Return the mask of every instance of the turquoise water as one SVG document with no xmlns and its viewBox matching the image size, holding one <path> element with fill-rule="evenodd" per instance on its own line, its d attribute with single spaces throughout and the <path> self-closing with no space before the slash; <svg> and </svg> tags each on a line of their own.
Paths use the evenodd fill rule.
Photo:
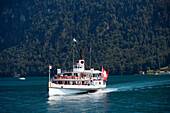
<svg viewBox="0 0 170 113">
<path fill-rule="evenodd" d="M 48 97 L 47 93 L 48 91 L 47 85 L 48 77 L 29 77 L 24 81 L 19 81 L 18 78 L 10 78 L 8 77 L 4 78 L 0 78 L 0 113 L 42 113 L 57 113 L 61 112 L 74 113 L 82 113 L 80 112 L 89 113 L 95 113 L 93 112 L 101 113 L 105 113 L 109 112 L 110 113 L 114 112 L 121 113 L 132 113 L 137 112 L 135 113 L 150 112 L 154 113 L 161 112 L 170 112 L 170 76 L 147 76 L 131 75 L 126 76 L 109 76 L 107 84 L 107 88 L 96 93 L 88 94 L 74 95 L 58 96 Z"/>
</svg>

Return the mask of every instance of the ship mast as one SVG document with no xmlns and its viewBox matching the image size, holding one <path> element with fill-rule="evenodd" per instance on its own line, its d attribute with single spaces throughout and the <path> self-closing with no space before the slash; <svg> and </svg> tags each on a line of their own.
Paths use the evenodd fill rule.
<svg viewBox="0 0 170 113">
<path fill-rule="evenodd" d="M 73 43 L 73 67 L 74 65 L 74 55 L 75 43 Z"/>
<path fill-rule="evenodd" d="M 91 68 L 91 40 L 90 42 L 90 70 Z"/>
<path fill-rule="evenodd" d="M 73 42 L 73 67 L 74 65 L 74 55 L 75 43 L 77 43 L 76 39 L 74 37 Z"/>
</svg>

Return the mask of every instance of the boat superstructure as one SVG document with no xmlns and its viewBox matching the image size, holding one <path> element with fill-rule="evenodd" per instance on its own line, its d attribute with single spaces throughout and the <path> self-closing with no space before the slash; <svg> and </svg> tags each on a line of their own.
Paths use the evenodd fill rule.
<svg viewBox="0 0 170 113">
<path fill-rule="evenodd" d="M 77 60 L 73 66 L 73 71 L 70 71 L 61 73 L 61 69 L 57 69 L 57 75 L 54 75 L 52 79 L 50 79 L 50 71 L 51 67 L 49 65 L 49 85 L 48 83 L 49 89 L 49 96 L 53 95 L 57 95 L 74 94 L 79 94 L 91 92 L 95 92 L 106 87 L 106 83 L 108 74 L 107 71 L 105 71 L 102 67 L 102 71 L 96 70 L 94 70 L 94 68 L 89 69 L 91 70 L 85 70 L 85 61 L 86 60 L 82 59 L 81 51 L 80 54 L 80 60 Z"/>
</svg>

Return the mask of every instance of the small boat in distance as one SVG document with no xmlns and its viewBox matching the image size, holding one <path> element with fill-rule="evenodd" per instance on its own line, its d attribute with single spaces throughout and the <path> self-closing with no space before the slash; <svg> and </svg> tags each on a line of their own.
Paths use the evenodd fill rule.
<svg viewBox="0 0 170 113">
<path fill-rule="evenodd" d="M 56 95 L 62 95 L 73 94 L 77 94 L 92 93 L 104 88 L 106 88 L 106 83 L 108 75 L 108 73 L 102 66 L 102 71 L 96 70 L 94 70 L 94 68 L 89 69 L 91 70 L 85 70 L 85 61 L 82 57 L 82 52 L 80 49 L 80 59 L 76 61 L 72 71 L 64 72 L 62 74 L 61 69 L 57 69 L 57 75 L 54 75 L 51 80 L 50 77 L 50 71 L 52 68 L 51 64 L 50 66 L 49 64 L 49 81 L 48 86 L 49 92 L 49 96 Z M 74 60 L 73 59 L 73 64 L 74 64 Z M 76 39 L 72 40 L 75 41 L 75 40 Z M 74 56 L 74 53 L 73 54 Z"/>
<path fill-rule="evenodd" d="M 154 75 L 170 75 L 170 72 L 163 72 L 161 73 L 157 73 Z"/>
<path fill-rule="evenodd" d="M 24 81 L 25 81 L 25 78 L 24 77 L 20 77 L 19 80 Z"/>
</svg>

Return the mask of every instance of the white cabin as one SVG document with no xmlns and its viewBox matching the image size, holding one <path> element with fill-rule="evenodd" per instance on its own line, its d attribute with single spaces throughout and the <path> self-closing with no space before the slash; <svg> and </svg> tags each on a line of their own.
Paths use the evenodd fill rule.
<svg viewBox="0 0 170 113">
<path fill-rule="evenodd" d="M 85 68 L 85 64 L 84 66 L 85 62 L 85 60 L 78 60 L 77 62 L 76 60 L 76 65 L 73 66 L 73 72 L 77 73 L 78 72 L 84 72 Z"/>
</svg>

